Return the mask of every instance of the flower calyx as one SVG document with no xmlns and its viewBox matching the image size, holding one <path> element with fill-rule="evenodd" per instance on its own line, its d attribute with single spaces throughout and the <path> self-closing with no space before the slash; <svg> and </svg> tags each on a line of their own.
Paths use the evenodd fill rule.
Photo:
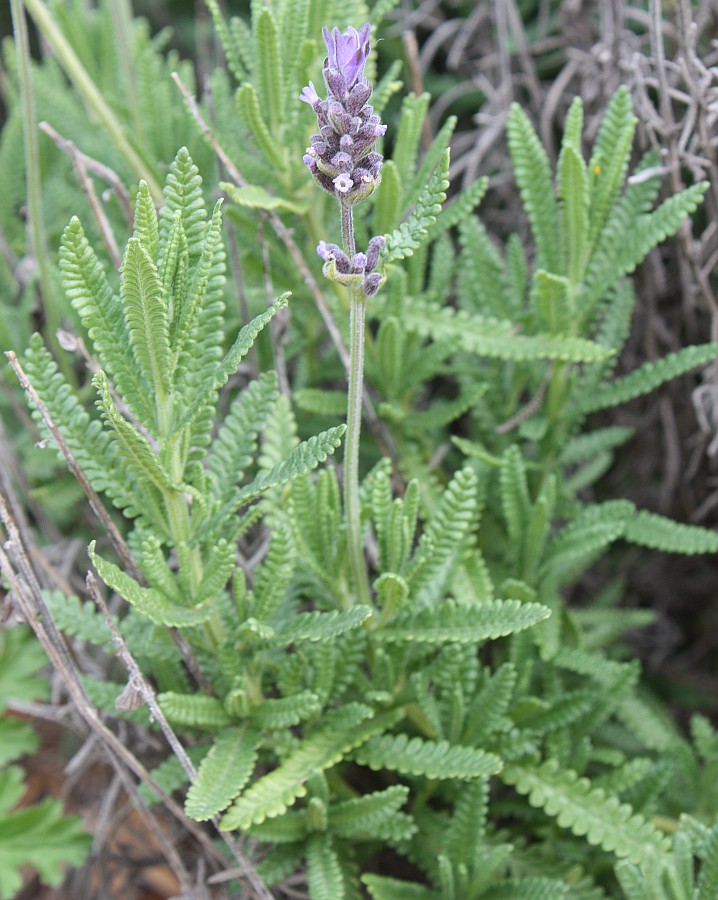
<svg viewBox="0 0 718 900">
<path fill-rule="evenodd" d="M 352 259 L 336 244 L 320 241 L 317 247 L 317 253 L 324 260 L 323 273 L 327 279 L 339 284 L 349 287 L 361 287 L 365 297 L 370 297 L 374 295 L 385 280 L 385 276 L 375 271 L 385 240 L 384 236 L 377 236 L 370 240 L 366 253 L 360 252 L 355 253 Z"/>
</svg>

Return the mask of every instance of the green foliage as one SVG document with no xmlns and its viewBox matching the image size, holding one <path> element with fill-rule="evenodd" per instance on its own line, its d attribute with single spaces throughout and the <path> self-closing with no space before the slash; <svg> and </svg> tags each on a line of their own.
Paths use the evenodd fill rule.
<svg viewBox="0 0 718 900">
<path fill-rule="evenodd" d="M 201 764 L 196 779 L 189 788 L 185 805 L 185 809 L 188 815 L 197 820 L 201 821 L 209 819 L 226 808 L 243 788 L 252 773 L 257 755 L 257 745 L 259 741 L 259 734 L 246 728 L 234 728 L 218 733 L 213 746 Z"/>
<path fill-rule="evenodd" d="M 209 212 L 199 168 L 184 147 L 168 168 L 161 210 L 155 211 L 154 170 L 140 184 L 119 278 L 107 274 L 77 218 L 64 231 L 59 259 L 65 293 L 87 338 L 97 402 L 93 410 L 80 367 L 54 358 L 39 336 L 32 337 L 23 365 L 92 487 L 125 514 L 121 529 L 138 569 L 122 569 L 98 536 L 89 558 L 108 589 L 123 598 L 112 621 L 157 689 L 159 706 L 188 749 L 198 774 L 185 795 L 186 814 L 265 845 L 259 871 L 273 885 L 302 870 L 311 898 L 510 898 L 598 900 L 619 881 L 627 896 L 708 897 L 716 891 L 718 742 L 708 721 L 695 717 L 690 744 L 640 681 L 639 666 L 626 660 L 623 633 L 653 621 L 650 611 L 620 609 L 621 584 L 574 610 L 563 598 L 602 579 L 580 579 L 618 540 L 673 553 L 715 553 L 718 541 L 710 530 L 676 523 L 620 499 L 595 502 L 591 490 L 631 431 L 610 423 L 595 428 L 585 417 L 636 397 L 715 358 L 718 344 L 686 348 L 617 378 L 612 375 L 629 332 L 634 295 L 627 277 L 647 252 L 693 213 L 706 187 L 702 182 L 654 207 L 659 186 L 648 157 L 627 182 L 635 123 L 627 90 L 616 92 L 586 162 L 580 100 L 569 111 L 555 169 L 525 113 L 512 105 L 506 126 L 514 173 L 533 236 L 533 247 L 514 236 L 503 247 L 473 213 L 488 185 L 477 180 L 445 207 L 453 118 L 423 147 L 429 95 L 406 97 L 392 118 L 381 187 L 355 218 L 357 247 L 381 232 L 387 284 L 366 306 L 368 405 L 361 454 L 360 520 L 371 592 L 356 603 L 339 476 L 330 459 L 344 435 L 344 372 L 307 290 L 307 272 L 319 272 L 313 247 L 336 236 L 335 211 L 309 182 L 301 158 L 310 124 L 297 93 L 321 68 L 320 26 L 361 24 L 369 14 L 363 3 L 254 0 L 248 17 L 225 21 L 215 0 L 207 2 L 229 69 L 210 78 L 215 136 L 242 176 L 227 190 L 234 282 L 228 285 L 220 203 Z M 104 617 L 82 600 L 52 592 L 47 606 L 64 633 L 109 651 Z M 321 288 L 326 309 L 345 338 L 344 289 L 329 282 Z M 185 790 L 187 776 L 173 759 L 153 772 L 167 791 Z M 393 64 L 371 98 L 379 111 L 399 88 Z M 101 681 L 88 690 L 111 713 L 121 686 Z M 29 749 L 27 732 L 12 726 L 3 733 L 4 748 Z M 141 71 L 143 97 L 155 71 L 147 60 Z M 403 878 L 373 873 L 390 859 Z M 393 5 L 382 1 L 371 8 L 372 24 Z M 249 321 L 237 322 L 234 309 L 250 309 Z"/>
<path fill-rule="evenodd" d="M 30 725 L 5 715 L 9 700 L 27 702 L 48 697 L 48 682 L 38 673 L 46 666 L 46 659 L 39 645 L 24 626 L 0 630 L 0 899 L 11 900 L 23 886 L 21 867 L 32 866 L 46 885 L 59 886 L 64 876 L 64 866 L 82 864 L 91 846 L 91 838 L 83 829 L 79 816 L 64 816 L 62 802 L 52 797 L 31 805 L 19 805 L 26 790 L 22 769 L 17 765 L 7 765 L 12 761 L 36 750 L 38 741 Z"/>
<path fill-rule="evenodd" d="M 447 741 L 437 742 L 425 741 L 418 738 L 409 739 L 404 734 L 396 736 L 387 735 L 369 740 L 355 755 L 357 761 L 375 770 L 387 768 L 401 773 L 436 779 L 446 778 L 463 780 L 498 774 L 501 769 L 501 760 L 494 755 L 459 745 L 451 746 Z"/>
<path fill-rule="evenodd" d="M 576 834 L 585 835 L 588 843 L 598 845 L 622 858 L 627 858 L 633 862 L 647 861 L 665 849 L 667 842 L 654 826 L 638 815 L 627 805 L 621 805 L 615 797 L 609 796 L 600 788 L 593 788 L 587 779 L 578 777 L 571 769 L 560 771 L 558 761 L 548 760 L 536 768 L 512 764 L 506 767 L 502 775 L 504 780 L 515 785 L 519 792 L 527 795 L 532 806 L 543 808 L 548 815 L 555 816 L 560 827 L 569 828 Z"/>
<path fill-rule="evenodd" d="M 371 719 L 371 709 L 361 704 L 355 704 L 334 717 L 336 723 L 317 731 L 306 739 L 299 748 L 287 757 L 278 768 L 258 780 L 239 797 L 222 819 L 222 829 L 227 830 L 245 828 L 281 814 L 298 798 L 305 796 L 307 792 L 306 783 L 313 775 L 334 765 L 349 751 L 384 729 L 394 717 L 386 715 Z"/>
</svg>

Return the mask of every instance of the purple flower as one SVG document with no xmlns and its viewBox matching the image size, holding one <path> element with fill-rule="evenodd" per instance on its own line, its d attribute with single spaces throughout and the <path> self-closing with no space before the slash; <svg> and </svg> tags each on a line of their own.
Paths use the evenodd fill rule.
<svg viewBox="0 0 718 900">
<path fill-rule="evenodd" d="M 336 26 L 330 34 L 327 28 L 323 28 L 323 35 L 328 53 L 327 63 L 329 69 L 339 72 L 343 77 L 346 90 L 350 91 L 357 82 L 364 83 L 363 73 L 369 52 L 370 23 L 366 23 L 358 33 L 352 26 L 342 34 Z"/>
<path fill-rule="evenodd" d="M 310 79 L 308 86 L 304 87 L 299 97 L 299 99 L 313 107 L 315 103 L 319 102 L 320 99 L 312 82 Z"/>
<path fill-rule="evenodd" d="M 354 182 L 350 176 L 346 173 L 342 173 L 333 179 L 336 190 L 343 194 L 348 193 L 354 185 Z"/>
</svg>

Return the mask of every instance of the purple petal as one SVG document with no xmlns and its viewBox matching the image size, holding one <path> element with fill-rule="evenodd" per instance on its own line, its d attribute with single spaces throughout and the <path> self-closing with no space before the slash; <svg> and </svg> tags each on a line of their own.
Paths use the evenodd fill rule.
<svg viewBox="0 0 718 900">
<path fill-rule="evenodd" d="M 354 185 L 354 181 L 346 173 L 342 173 L 333 179 L 333 183 L 337 191 L 343 194 L 348 193 Z"/>
<path fill-rule="evenodd" d="M 309 81 L 309 84 L 303 88 L 302 92 L 299 97 L 300 100 L 307 103 L 311 106 L 320 100 L 312 81 Z"/>
</svg>

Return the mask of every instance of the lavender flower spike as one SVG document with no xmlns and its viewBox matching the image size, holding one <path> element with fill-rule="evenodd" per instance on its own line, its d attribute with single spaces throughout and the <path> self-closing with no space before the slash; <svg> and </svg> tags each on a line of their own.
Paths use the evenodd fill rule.
<svg viewBox="0 0 718 900">
<path fill-rule="evenodd" d="M 363 73 L 370 49 L 369 42 L 370 24 L 366 23 L 358 33 L 352 26 L 343 35 L 336 26 L 331 33 L 323 27 L 323 35 L 328 53 L 325 69 L 340 74 L 344 80 L 346 91 L 350 91 L 358 81 L 366 83 Z"/>
<path fill-rule="evenodd" d="M 311 106 L 317 116 L 318 128 L 304 157 L 304 161 L 315 180 L 323 189 L 332 194 L 345 206 L 350 206 L 368 197 L 380 182 L 383 158 L 375 149 L 376 142 L 386 131 L 368 101 L 373 90 L 363 74 L 370 49 L 370 26 L 368 22 L 358 31 L 350 26 L 344 33 L 335 27 L 330 31 L 324 27 L 323 34 L 328 54 L 324 61 L 323 75 L 328 97 L 321 100 L 312 81 L 303 89 L 299 99 Z"/>
</svg>

